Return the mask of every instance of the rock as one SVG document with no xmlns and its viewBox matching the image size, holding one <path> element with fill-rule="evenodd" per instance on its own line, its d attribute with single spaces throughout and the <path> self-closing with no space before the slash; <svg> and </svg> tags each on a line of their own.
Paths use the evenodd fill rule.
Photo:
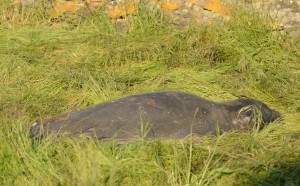
<svg viewBox="0 0 300 186">
<path fill-rule="evenodd" d="M 299 41 L 300 37 L 300 1 L 298 0 L 270 0 L 266 2 L 260 2 L 254 3 L 254 6 L 263 11 L 266 10 L 270 13 L 271 16 L 279 22 L 280 27 L 282 27 L 284 33 L 288 33 L 296 42 Z M 298 44 L 298 48 L 300 49 L 300 44 Z"/>
<path fill-rule="evenodd" d="M 192 18 L 192 14 L 187 10 L 189 9 L 183 9 L 181 10 L 176 10 L 175 13 L 176 14 L 181 17 L 184 18 L 188 19 Z"/>
<path fill-rule="evenodd" d="M 89 9 L 93 11 L 94 11 L 99 7 L 104 5 L 106 3 L 102 0 L 87 0 L 86 2 Z"/>
<path fill-rule="evenodd" d="M 127 4 L 120 3 L 116 3 L 114 2 L 113 4 L 109 4 L 106 9 L 106 12 L 109 18 L 113 18 L 115 19 L 123 17 L 127 15 L 135 14 L 136 12 L 136 4 L 132 3 L 125 3 Z"/>
<path fill-rule="evenodd" d="M 20 0 L 20 4 L 23 6 L 29 6 L 34 4 L 37 3 L 37 0 Z"/>
<path fill-rule="evenodd" d="M 119 33 L 125 33 L 126 31 L 126 24 L 124 19 L 117 19 L 116 21 L 115 28 L 116 26 L 116 31 Z"/>
<path fill-rule="evenodd" d="M 64 2 L 56 1 L 55 4 L 54 10 L 56 14 L 56 15 L 60 16 L 71 13 L 72 15 L 72 13 L 76 13 L 76 12 L 84 7 L 84 3 L 82 2 L 62 1 Z"/>
<path fill-rule="evenodd" d="M 230 5 L 226 4 L 227 3 L 222 2 L 219 0 L 206 0 L 204 3 L 203 8 L 207 10 L 209 10 L 218 14 L 222 16 L 225 16 L 230 14 L 231 9 Z"/>
<path fill-rule="evenodd" d="M 147 0 L 142 2 L 151 10 L 156 9 L 162 9 L 165 15 L 165 18 L 169 21 L 180 27 L 186 27 L 193 18 L 199 25 L 206 24 L 210 24 L 213 22 L 221 20 L 226 20 L 230 17 L 231 7 L 227 2 L 231 0 Z M 101 6 L 106 6 L 106 13 L 108 17 L 112 19 L 116 27 L 117 32 L 124 33 L 131 27 L 126 26 L 126 21 L 122 19 L 129 15 L 136 15 L 138 4 L 141 3 L 140 0 L 110 0 L 106 1 L 102 0 L 48 0 L 49 3 L 43 5 L 47 9 L 51 10 L 54 15 L 61 16 L 73 16 L 74 14 L 84 16 L 86 15 L 81 13 L 83 9 L 89 9 L 87 15 L 98 8 Z M 283 28 L 285 32 L 289 33 L 293 39 L 298 40 L 300 39 L 300 0 L 258 0 L 252 3 L 252 2 L 242 0 L 238 0 L 234 3 L 243 6 L 255 7 L 260 11 L 268 11 L 273 18 L 277 20 L 278 25 Z M 38 0 L 13 0 L 14 7 L 21 8 L 32 5 L 37 5 Z M 282 29 L 274 28 L 274 31 Z"/>
<path fill-rule="evenodd" d="M 170 10 L 177 10 L 179 6 L 180 3 L 178 1 L 174 0 L 167 0 L 161 3 L 161 7 L 162 9 L 167 11 Z"/>
<path fill-rule="evenodd" d="M 177 17 L 173 19 L 173 23 L 179 27 L 182 28 L 187 27 L 189 25 L 190 19 L 185 18 L 181 17 Z"/>
<path fill-rule="evenodd" d="M 145 2 L 146 8 L 151 9 L 149 10 L 157 9 L 161 9 L 161 3 L 157 0 L 147 0 L 149 1 Z"/>
</svg>

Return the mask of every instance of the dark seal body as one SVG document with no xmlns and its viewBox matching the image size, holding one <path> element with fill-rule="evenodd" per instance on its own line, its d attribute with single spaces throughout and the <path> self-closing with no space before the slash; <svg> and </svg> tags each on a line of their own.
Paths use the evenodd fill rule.
<svg viewBox="0 0 300 186">
<path fill-rule="evenodd" d="M 151 138 L 155 137 L 160 138 L 183 138 L 192 133 L 201 136 L 207 134 L 215 134 L 219 131 L 225 131 L 245 129 L 251 129 L 257 123 L 255 119 L 256 113 L 261 113 L 261 124 L 265 124 L 274 121 L 282 115 L 279 112 L 270 108 L 263 103 L 253 99 L 244 98 L 223 102 L 218 102 L 210 101 L 188 93 L 177 91 L 161 91 L 157 92 L 151 92 L 132 95 L 112 100 L 85 108 L 80 110 L 68 112 L 67 113 L 36 121 L 31 128 L 31 136 L 36 136 L 39 134 L 45 134 L 53 132 L 60 134 L 72 135 L 85 134 L 101 139 L 114 137 L 118 139 L 127 139 L 138 136 L 142 137 Z"/>
</svg>

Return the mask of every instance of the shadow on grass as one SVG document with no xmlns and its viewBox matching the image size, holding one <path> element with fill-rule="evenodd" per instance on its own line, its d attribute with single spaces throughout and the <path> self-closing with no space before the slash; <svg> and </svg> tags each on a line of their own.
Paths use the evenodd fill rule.
<svg viewBox="0 0 300 186">
<path fill-rule="evenodd" d="M 276 166 L 271 170 L 270 171 L 265 178 L 260 180 L 256 180 L 253 185 L 258 186 L 266 186 L 296 186 L 300 185 L 300 158 L 298 161 L 291 163 L 283 163 Z"/>
</svg>

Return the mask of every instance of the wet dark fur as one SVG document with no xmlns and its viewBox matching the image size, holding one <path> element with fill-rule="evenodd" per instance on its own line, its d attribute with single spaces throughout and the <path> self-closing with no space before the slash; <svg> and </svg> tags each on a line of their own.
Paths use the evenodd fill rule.
<svg viewBox="0 0 300 186">
<path fill-rule="evenodd" d="M 165 138 L 183 138 L 192 133 L 201 136 L 207 134 L 215 134 L 219 131 L 242 130 L 249 130 L 258 123 L 260 124 L 259 128 L 261 128 L 266 124 L 272 122 L 281 117 L 279 112 L 270 108 L 262 102 L 252 99 L 244 98 L 222 102 L 218 102 L 210 101 L 188 93 L 176 91 L 161 91 L 159 92 L 151 92 L 127 96 L 88 107 L 81 110 L 71 112 L 36 121 L 32 126 L 31 131 L 31 136 L 34 137 L 40 134 L 44 135 L 53 132 L 74 136 L 83 133 L 101 139 L 114 137 L 120 139 L 127 139 L 138 136 Z"/>
</svg>

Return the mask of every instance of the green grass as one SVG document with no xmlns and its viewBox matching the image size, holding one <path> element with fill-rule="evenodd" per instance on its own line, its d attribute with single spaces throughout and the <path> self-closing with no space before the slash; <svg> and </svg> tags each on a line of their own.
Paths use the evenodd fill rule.
<svg viewBox="0 0 300 186">
<path fill-rule="evenodd" d="M 7 1 L 1 4 L 0 29 L 0 185 L 201 185 L 300 185 L 300 63 L 300 52 L 287 36 L 274 32 L 269 24 L 274 21 L 267 16 L 260 15 L 253 11 L 240 9 L 233 14 L 230 20 L 222 24 L 216 23 L 209 26 L 198 27 L 192 24 L 187 29 L 177 29 L 163 19 L 161 12 L 152 13 L 140 11 L 138 16 L 126 18 L 134 24 L 129 33 L 121 34 L 116 33 L 112 24 L 104 15 L 94 15 L 84 19 L 60 20 L 35 9 L 13 12 Z M 121 96 L 142 92 L 168 89 L 190 92 L 212 100 L 227 100 L 242 96 L 251 97 L 262 101 L 283 113 L 284 118 L 270 125 L 261 131 L 243 132 L 232 132 L 219 136 L 207 136 L 199 139 L 169 140 L 154 139 L 146 141 L 139 139 L 121 143 L 113 140 L 99 141 L 83 138 L 56 138 L 52 136 L 41 141 L 29 139 L 29 123 L 35 119 L 69 111 Z"/>
</svg>

